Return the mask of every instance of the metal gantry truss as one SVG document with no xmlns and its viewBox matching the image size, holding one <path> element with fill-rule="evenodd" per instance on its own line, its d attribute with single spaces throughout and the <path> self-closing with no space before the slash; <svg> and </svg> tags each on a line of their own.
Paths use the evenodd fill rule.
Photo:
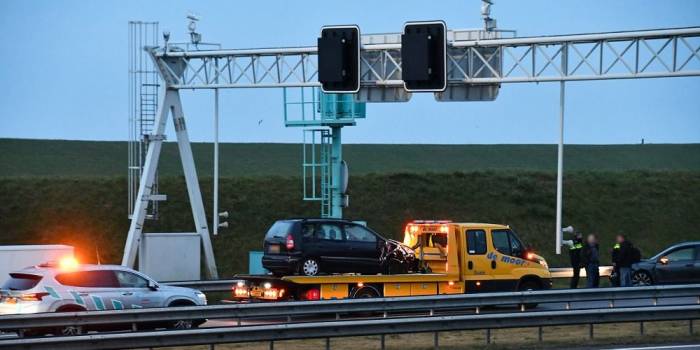
<svg viewBox="0 0 700 350">
<path fill-rule="evenodd" d="M 523 38 L 491 39 L 465 39 L 459 34 L 473 31 L 451 31 L 448 53 L 448 81 L 450 85 L 466 85 L 538 82 L 695 76 L 700 75 L 700 27 Z M 164 79 L 171 89 L 285 87 L 319 86 L 317 79 L 317 47 L 291 47 L 260 49 L 195 51 L 165 51 L 153 48 L 151 54 L 159 66 Z M 361 53 L 361 86 L 367 88 L 402 86 L 401 73 L 400 34 L 364 35 Z M 371 43 L 378 35 L 388 39 L 381 43 Z"/>
</svg>

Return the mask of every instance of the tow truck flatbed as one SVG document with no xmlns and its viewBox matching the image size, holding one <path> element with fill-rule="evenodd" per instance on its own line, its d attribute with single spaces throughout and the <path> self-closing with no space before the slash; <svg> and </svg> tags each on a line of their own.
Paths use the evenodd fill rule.
<svg viewBox="0 0 700 350">
<path fill-rule="evenodd" d="M 277 277 L 270 275 L 236 275 L 240 281 L 233 289 L 233 297 L 240 301 L 251 301 L 306 300 L 435 295 L 487 292 L 547 289 L 551 287 L 551 275 L 543 258 L 524 249 L 524 245 L 507 225 L 490 224 L 416 221 L 406 227 L 404 242 L 408 247 L 416 247 L 415 254 L 428 273 L 386 274 L 339 274 L 308 276 L 292 275 Z"/>
<path fill-rule="evenodd" d="M 460 279 L 458 275 L 454 275 L 430 273 L 415 273 L 409 274 L 384 275 L 380 274 L 374 275 L 347 274 L 312 276 L 287 276 L 281 277 L 281 280 L 299 284 L 341 283 L 392 283 L 415 282 L 447 282 Z"/>
</svg>

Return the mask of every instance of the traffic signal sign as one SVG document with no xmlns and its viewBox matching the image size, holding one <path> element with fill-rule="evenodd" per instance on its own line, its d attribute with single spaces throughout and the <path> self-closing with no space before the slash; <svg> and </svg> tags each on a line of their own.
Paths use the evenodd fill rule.
<svg viewBox="0 0 700 350">
<path fill-rule="evenodd" d="M 404 25 L 404 29 L 401 39 L 402 77 L 405 90 L 412 92 L 431 91 L 444 91 L 447 85 L 446 62 L 446 24 L 442 21 L 432 21 L 428 22 L 408 22 Z"/>
<path fill-rule="evenodd" d="M 349 26 L 327 26 L 322 28 L 320 36 L 317 41 L 318 55 L 318 79 L 322 86 L 322 91 L 326 93 L 356 93 L 360 87 L 360 34 L 359 27 L 355 25 Z"/>
</svg>

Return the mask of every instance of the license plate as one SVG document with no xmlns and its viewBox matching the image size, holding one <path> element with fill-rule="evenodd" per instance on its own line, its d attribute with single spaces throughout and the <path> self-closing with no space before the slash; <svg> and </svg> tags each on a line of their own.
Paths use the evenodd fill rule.
<svg viewBox="0 0 700 350">
<path fill-rule="evenodd" d="M 268 248 L 268 252 L 271 253 L 279 253 L 280 251 L 280 246 L 275 244 L 273 245 L 269 245 Z"/>
<path fill-rule="evenodd" d="M 251 298 L 252 297 L 261 297 L 262 295 L 262 290 L 258 289 L 260 288 L 255 288 L 250 291 Z"/>
</svg>

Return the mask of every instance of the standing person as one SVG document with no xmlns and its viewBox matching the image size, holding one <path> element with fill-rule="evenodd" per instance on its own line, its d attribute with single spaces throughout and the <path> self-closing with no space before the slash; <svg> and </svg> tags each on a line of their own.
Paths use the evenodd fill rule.
<svg viewBox="0 0 700 350">
<path fill-rule="evenodd" d="M 584 267 L 581 263 L 581 251 L 584 245 L 583 244 L 582 234 L 580 232 L 576 232 L 572 240 L 564 240 L 563 243 L 564 245 L 569 247 L 570 262 L 573 272 L 573 274 L 570 283 L 570 288 L 575 290 L 578 286 L 581 268 Z"/>
<path fill-rule="evenodd" d="M 582 261 L 586 269 L 587 278 L 586 287 L 589 288 L 597 288 L 599 285 L 599 268 L 600 262 L 599 247 L 597 237 L 593 234 L 589 234 L 587 237 L 586 243 L 582 249 L 581 256 L 582 254 Z"/>
<path fill-rule="evenodd" d="M 612 287 L 620 287 L 620 273 L 618 263 L 620 251 L 620 243 L 616 241 L 611 251 L 611 258 L 613 269 L 610 280 Z"/>
<path fill-rule="evenodd" d="M 618 253 L 614 255 L 613 260 L 615 267 L 619 270 L 620 287 L 628 287 L 632 286 L 631 277 L 631 267 L 635 259 L 636 252 L 631 242 L 622 234 L 618 234 L 616 237 L 617 246 L 619 245 Z"/>
</svg>

